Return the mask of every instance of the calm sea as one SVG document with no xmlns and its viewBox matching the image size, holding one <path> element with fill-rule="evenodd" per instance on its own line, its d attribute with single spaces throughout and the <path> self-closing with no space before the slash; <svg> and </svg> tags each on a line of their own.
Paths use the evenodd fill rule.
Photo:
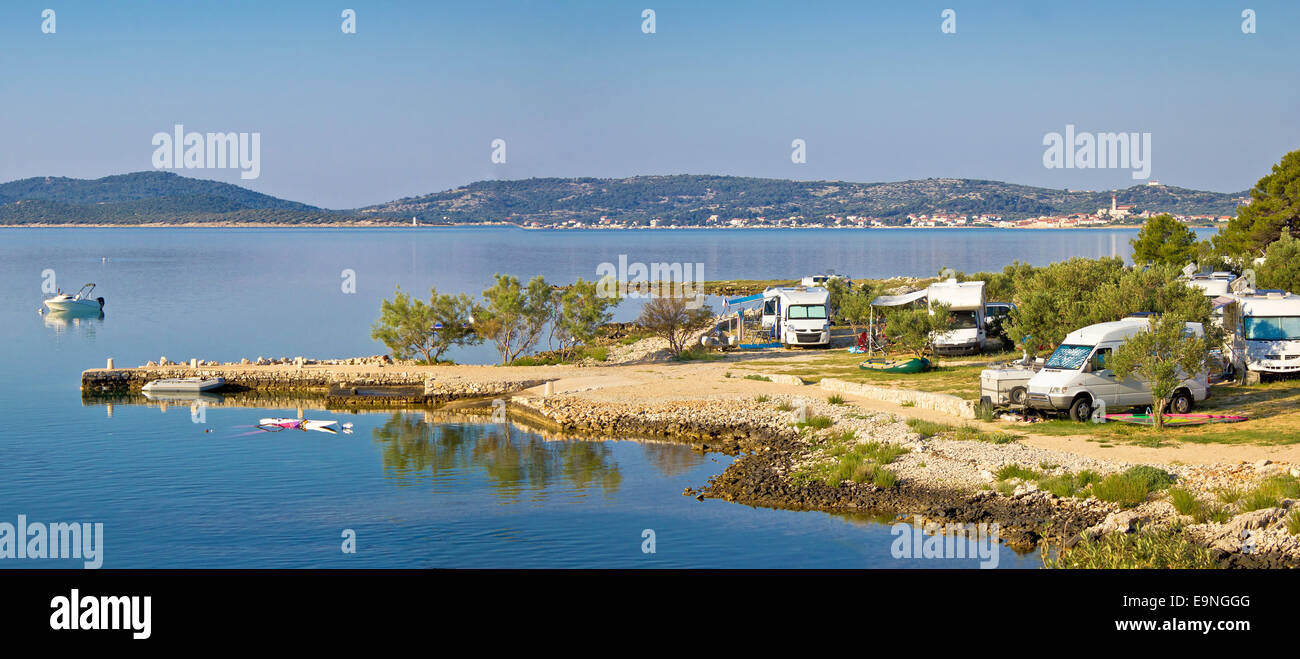
<svg viewBox="0 0 1300 659">
<path fill-rule="evenodd" d="M 1131 231 L 1073 230 L 757 230 L 601 232 L 467 228 L 458 229 L 0 229 L 0 314 L 5 332 L 0 347 L 0 521 L 103 522 L 106 567 L 490 567 L 669 566 L 970 567 L 973 561 L 895 561 L 889 555 L 890 528 L 867 519 L 760 509 L 680 496 L 726 466 L 727 457 L 695 454 L 678 444 L 628 441 L 550 441 L 516 426 L 427 422 L 421 414 L 315 414 L 354 422 L 354 434 L 263 433 L 251 427 L 262 416 L 296 415 L 294 407 L 211 407 L 197 420 L 188 406 L 82 403 L 78 374 L 111 358 L 132 366 L 164 355 L 173 360 L 380 354 L 384 349 L 367 336 L 381 301 L 398 287 L 411 292 L 482 292 L 495 272 L 560 281 L 595 277 L 602 263 L 700 263 L 706 279 L 794 277 L 826 269 L 861 277 L 934 274 L 943 266 L 965 271 L 998 268 L 1014 260 L 1040 264 L 1072 256 L 1127 255 Z M 107 302 L 103 319 L 38 316 L 47 281 L 69 292 L 92 281 Z M 3 559 L 0 567 L 73 566 L 80 562 Z M 492 362 L 492 349 L 482 346 L 452 356 L 460 362 Z M 1002 550 L 1001 567 L 1033 567 L 1038 559 Z M 358 537 L 355 555 L 340 551 L 345 528 Z M 645 529 L 655 531 L 656 553 L 641 552 Z"/>
</svg>

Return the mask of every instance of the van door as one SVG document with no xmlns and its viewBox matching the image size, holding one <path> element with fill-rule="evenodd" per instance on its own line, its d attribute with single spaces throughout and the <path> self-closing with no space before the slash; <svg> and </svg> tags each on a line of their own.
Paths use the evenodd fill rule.
<svg viewBox="0 0 1300 659">
<path fill-rule="evenodd" d="M 1094 400 L 1099 399 L 1104 400 L 1109 409 L 1120 405 L 1118 397 L 1118 378 L 1106 367 L 1113 349 L 1109 347 L 1098 347 L 1092 354 L 1085 366 L 1081 371 L 1081 384 L 1093 393 Z"/>
</svg>

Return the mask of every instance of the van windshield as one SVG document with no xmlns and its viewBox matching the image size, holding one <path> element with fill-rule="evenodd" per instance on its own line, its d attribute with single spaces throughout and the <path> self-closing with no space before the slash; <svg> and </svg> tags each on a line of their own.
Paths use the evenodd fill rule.
<svg viewBox="0 0 1300 659">
<path fill-rule="evenodd" d="M 962 311 L 953 311 L 949 313 L 953 320 L 953 329 L 966 329 L 977 328 L 977 316 L 975 310 L 964 310 Z"/>
<path fill-rule="evenodd" d="M 1084 365 L 1094 346 L 1086 345 L 1061 344 L 1053 353 L 1044 364 L 1045 368 L 1068 370 L 1078 370 Z"/>
<path fill-rule="evenodd" d="M 827 319 L 826 309 L 824 305 L 793 305 L 788 308 L 788 319 Z"/>
<path fill-rule="evenodd" d="M 1247 317 L 1242 319 L 1244 338 L 1250 340 L 1300 340 L 1300 316 L 1275 316 L 1273 317 Z"/>
</svg>

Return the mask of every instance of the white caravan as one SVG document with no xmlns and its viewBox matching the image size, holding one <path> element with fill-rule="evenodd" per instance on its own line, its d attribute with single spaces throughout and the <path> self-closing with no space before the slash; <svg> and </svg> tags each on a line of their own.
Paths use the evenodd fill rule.
<svg viewBox="0 0 1300 659">
<path fill-rule="evenodd" d="M 955 322 L 954 329 L 934 337 L 934 349 L 937 354 L 946 355 L 978 353 L 986 348 L 986 302 L 984 294 L 985 281 L 957 282 L 954 278 L 949 280 L 932 284 L 927 289 L 928 304 L 946 303 Z"/>
<path fill-rule="evenodd" d="M 778 287 L 765 290 L 762 317 L 763 325 L 777 341 L 786 346 L 805 346 L 822 347 L 830 345 L 830 320 L 828 310 L 829 292 L 822 288 L 812 287 Z"/>
<path fill-rule="evenodd" d="M 1236 322 L 1228 322 L 1230 361 L 1235 371 L 1243 376 L 1248 372 L 1279 374 L 1300 372 L 1300 296 L 1288 292 L 1273 290 L 1259 290 L 1246 293 L 1239 293 L 1232 296 L 1237 305 Z"/>
<path fill-rule="evenodd" d="M 1130 337 L 1150 326 L 1151 319 L 1143 317 L 1097 324 L 1071 332 L 1047 360 L 1041 370 L 1028 380 L 1026 402 L 1033 409 L 1068 411 L 1074 421 L 1087 421 L 1100 401 L 1109 409 L 1151 405 L 1153 401 L 1148 383 L 1131 376 L 1121 381 L 1106 365 L 1114 349 Z M 1181 414 L 1191 411 L 1194 401 L 1204 400 L 1208 394 L 1208 372 L 1202 371 L 1180 382 L 1169 405 L 1170 411 Z M 1204 328 L 1198 323 L 1187 323 L 1187 331 L 1194 336 L 1201 336 Z"/>
</svg>

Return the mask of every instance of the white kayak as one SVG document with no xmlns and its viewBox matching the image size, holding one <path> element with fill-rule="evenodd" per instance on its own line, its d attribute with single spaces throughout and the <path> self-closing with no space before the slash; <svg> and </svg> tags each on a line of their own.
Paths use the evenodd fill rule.
<svg viewBox="0 0 1300 659">
<path fill-rule="evenodd" d="M 141 388 L 143 392 L 205 392 L 220 388 L 225 384 L 224 379 L 220 377 L 208 378 L 192 377 L 184 378 L 168 378 L 150 381 Z"/>
</svg>

